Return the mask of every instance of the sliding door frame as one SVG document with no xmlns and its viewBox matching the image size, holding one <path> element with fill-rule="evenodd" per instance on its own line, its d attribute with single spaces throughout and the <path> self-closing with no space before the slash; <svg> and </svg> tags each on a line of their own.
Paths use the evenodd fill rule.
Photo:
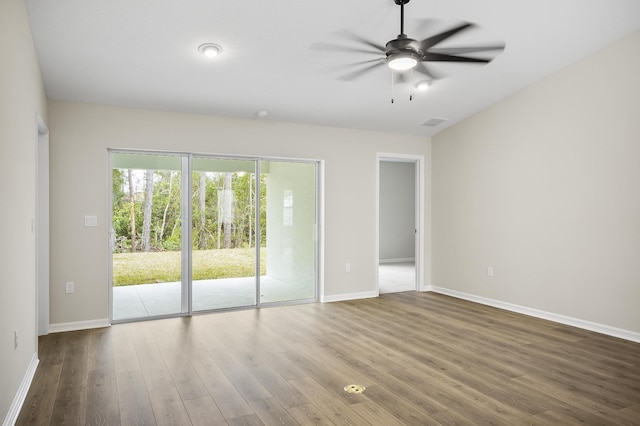
<svg viewBox="0 0 640 426">
<path fill-rule="evenodd" d="M 264 306 L 277 306 L 318 302 L 323 289 L 323 280 L 324 244 L 323 240 L 324 196 L 324 161 L 316 159 L 222 154 L 173 151 L 128 149 L 108 148 L 108 174 L 107 185 L 109 227 L 108 232 L 108 298 L 110 323 L 122 323 L 203 314 L 214 312 L 247 309 L 259 309 Z M 117 320 L 113 321 L 113 248 L 115 244 L 113 230 L 113 193 L 112 186 L 113 154 L 128 154 L 177 156 L 181 158 L 181 236 L 181 313 Z M 254 213 L 255 233 L 254 237 L 255 257 L 255 304 L 250 306 L 199 311 L 193 311 L 192 248 L 192 231 L 191 227 L 192 217 L 191 199 L 192 177 L 192 163 L 194 157 L 203 158 L 253 161 L 255 165 L 255 195 Z M 276 161 L 313 164 L 315 171 L 315 217 L 314 298 L 275 302 L 261 303 L 260 271 L 261 265 L 260 256 L 262 227 L 260 221 L 260 213 L 261 203 L 259 194 L 261 189 L 260 176 L 261 170 L 260 165 L 262 161 Z"/>
<path fill-rule="evenodd" d="M 181 156 L 181 173 L 183 177 L 181 180 L 181 236 L 181 315 L 191 315 L 193 302 L 192 297 L 193 293 L 192 288 L 192 216 L 191 199 L 192 177 L 192 162 L 193 158 L 192 154 Z"/>
</svg>

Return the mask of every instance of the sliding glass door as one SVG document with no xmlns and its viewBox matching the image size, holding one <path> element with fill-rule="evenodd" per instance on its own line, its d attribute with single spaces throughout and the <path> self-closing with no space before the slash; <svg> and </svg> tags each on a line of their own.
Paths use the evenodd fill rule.
<svg viewBox="0 0 640 426">
<path fill-rule="evenodd" d="M 263 250 L 266 254 L 266 273 L 260 279 L 261 303 L 273 303 L 316 298 L 316 267 L 317 251 L 316 236 L 317 232 L 316 163 L 265 160 L 260 162 L 260 168 L 266 187 L 266 195 L 264 203 L 266 208 L 266 239 Z"/>
<path fill-rule="evenodd" d="M 256 279 L 257 255 L 255 214 L 256 210 L 255 161 L 199 157 L 194 157 L 192 161 L 193 178 L 192 189 L 193 210 L 192 225 L 192 270 L 193 310 L 198 311 L 253 306 L 257 305 L 256 292 Z"/>
<path fill-rule="evenodd" d="M 112 228 L 111 232 L 112 280 L 112 319 L 116 321 L 148 317 L 176 315 L 184 312 L 183 306 L 184 280 L 182 256 L 183 249 L 182 236 L 183 209 L 182 196 L 182 156 L 129 153 L 113 153 L 111 157 L 112 165 Z"/>
<path fill-rule="evenodd" d="M 317 162 L 178 154 L 164 154 L 115 151 L 111 153 L 112 171 L 112 232 L 111 245 L 112 319 L 117 322 L 152 317 L 183 315 L 198 312 L 317 300 L 317 221 L 318 215 Z"/>
</svg>

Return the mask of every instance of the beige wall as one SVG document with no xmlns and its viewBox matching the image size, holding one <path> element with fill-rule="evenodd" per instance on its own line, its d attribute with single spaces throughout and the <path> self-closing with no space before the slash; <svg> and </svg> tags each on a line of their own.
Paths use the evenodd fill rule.
<svg viewBox="0 0 640 426">
<path fill-rule="evenodd" d="M 2 218 L 0 222 L 0 269 L 2 273 L 0 283 L 0 419 L 7 419 L 7 415 L 35 353 L 37 337 L 35 303 L 36 294 L 35 275 L 35 238 L 30 223 L 35 217 L 35 164 L 37 132 L 36 112 L 46 121 L 46 105 L 37 61 L 23 0 L 1 0 L 0 5 L 0 201 Z M 18 348 L 14 351 L 13 336 L 17 329 L 19 338 Z"/>
<path fill-rule="evenodd" d="M 432 149 L 433 183 L 433 285 L 444 288 L 640 333 L 640 31 L 501 102 L 434 137 Z M 487 277 L 487 266 L 493 266 L 495 275 Z"/>
<path fill-rule="evenodd" d="M 51 139 L 51 323 L 56 324 L 104 319 L 108 317 L 108 256 L 107 179 L 108 165 L 107 148 L 132 148 L 318 159 L 325 161 L 325 247 L 324 294 L 327 298 L 376 292 L 375 214 L 376 151 L 427 155 L 428 138 L 255 120 L 247 120 L 71 103 L 51 102 L 49 108 Z M 83 215 L 98 215 L 98 227 L 86 229 L 83 225 Z M 75 281 L 75 294 L 66 296 L 64 289 L 65 281 Z M 344 265 L 351 262 L 353 272 L 345 273 Z"/>
</svg>

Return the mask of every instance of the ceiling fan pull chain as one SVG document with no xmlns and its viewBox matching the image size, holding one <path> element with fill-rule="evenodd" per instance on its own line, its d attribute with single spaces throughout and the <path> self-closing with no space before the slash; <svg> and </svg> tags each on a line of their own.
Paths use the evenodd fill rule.
<svg viewBox="0 0 640 426">
<path fill-rule="evenodd" d="M 394 92 L 394 71 L 392 70 L 390 74 L 391 74 L 391 103 L 394 103 L 394 96 L 393 98 Z"/>
<path fill-rule="evenodd" d="M 410 71 L 409 81 L 410 87 L 410 93 L 409 100 L 412 101 L 413 99 L 413 93 L 414 85 L 412 84 L 413 78 L 413 68 L 411 68 Z"/>
</svg>

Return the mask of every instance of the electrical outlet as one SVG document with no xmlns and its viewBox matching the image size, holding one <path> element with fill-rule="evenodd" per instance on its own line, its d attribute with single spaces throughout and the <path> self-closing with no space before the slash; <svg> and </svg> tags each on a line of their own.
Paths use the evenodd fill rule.
<svg viewBox="0 0 640 426">
<path fill-rule="evenodd" d="M 65 290 L 66 294 L 73 294 L 74 292 L 74 282 L 66 282 L 66 286 Z"/>
<path fill-rule="evenodd" d="M 18 332 L 16 329 L 14 332 L 14 349 L 15 351 L 18 347 Z"/>
<path fill-rule="evenodd" d="M 487 269 L 487 274 L 489 277 L 493 277 L 494 273 L 493 267 L 491 266 L 490 265 Z"/>
<path fill-rule="evenodd" d="M 345 266 L 345 272 L 349 273 L 350 271 L 351 273 L 351 265 L 350 263 L 346 263 Z"/>
</svg>

